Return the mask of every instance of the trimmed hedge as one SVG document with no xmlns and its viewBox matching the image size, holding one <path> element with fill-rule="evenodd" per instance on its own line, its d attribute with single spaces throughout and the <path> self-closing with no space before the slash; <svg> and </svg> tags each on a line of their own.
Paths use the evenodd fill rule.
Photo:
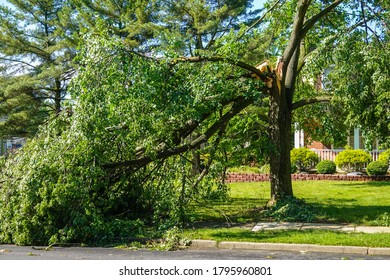
<svg viewBox="0 0 390 280">
<path fill-rule="evenodd" d="M 291 150 L 291 165 L 295 164 L 299 172 L 304 172 L 308 171 L 312 168 L 314 168 L 319 161 L 319 158 L 317 154 L 311 150 L 307 148 L 303 147 L 304 148 L 295 148 Z"/>
<path fill-rule="evenodd" d="M 386 175 L 388 168 L 388 164 L 382 161 L 377 161 L 369 163 L 366 170 L 368 175 Z"/>
<path fill-rule="evenodd" d="M 379 155 L 378 160 L 379 161 L 385 162 L 387 165 L 389 169 L 390 165 L 390 149 L 387 150 L 383 152 Z"/>
<path fill-rule="evenodd" d="M 332 174 L 336 172 L 336 165 L 333 161 L 327 160 L 323 160 L 318 163 L 316 167 L 317 171 L 317 173 L 322 174 Z"/>
<path fill-rule="evenodd" d="M 370 154 L 362 150 L 356 150 L 348 149 L 341 152 L 336 156 L 335 161 L 336 165 L 341 169 L 344 171 L 349 172 L 355 172 L 362 171 L 365 166 L 371 161 L 371 157 Z"/>
</svg>

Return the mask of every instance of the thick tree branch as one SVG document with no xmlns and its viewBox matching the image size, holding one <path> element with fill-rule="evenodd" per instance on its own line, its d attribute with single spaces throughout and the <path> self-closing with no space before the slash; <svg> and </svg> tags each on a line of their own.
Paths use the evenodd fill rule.
<svg viewBox="0 0 390 280">
<path fill-rule="evenodd" d="M 309 0 L 299 0 L 297 6 L 297 10 L 295 14 L 292 32 L 290 36 L 289 43 L 283 54 L 284 62 L 283 73 L 283 77 L 285 73 L 286 73 L 288 65 L 290 64 L 290 61 L 297 49 L 300 45 L 300 40 L 303 38 L 302 33 L 302 29 L 304 22 L 305 16 L 311 1 Z"/>
<path fill-rule="evenodd" d="M 343 2 L 345 1 L 343 0 L 336 0 L 320 12 L 314 16 L 305 21 L 301 32 L 302 39 L 307 33 L 318 21 L 331 12 L 339 5 Z"/>
<path fill-rule="evenodd" d="M 254 66 L 251 65 L 244 62 L 228 58 L 215 56 L 205 57 L 207 56 L 193 56 L 189 57 L 179 57 L 171 60 L 168 64 L 172 66 L 176 65 L 180 63 L 193 63 L 216 62 L 222 62 L 238 67 L 247 71 L 252 75 L 243 75 L 240 77 L 253 77 L 251 78 L 257 77 L 261 80 L 265 82 L 270 78 L 268 74 L 263 72 Z M 162 60 L 161 59 L 150 56 L 145 55 L 137 52 L 131 51 L 126 49 L 125 51 L 131 54 L 133 54 L 146 59 L 158 62 Z"/>
<path fill-rule="evenodd" d="M 240 68 L 248 71 L 254 74 L 261 79 L 264 80 L 268 78 L 268 76 L 255 67 L 241 61 L 237 61 L 232 59 L 221 57 L 206 57 L 196 56 L 194 57 L 183 57 L 177 58 L 170 64 L 176 64 L 182 62 L 196 63 L 205 62 L 223 62 L 236 66 Z"/>
<path fill-rule="evenodd" d="M 165 145 L 158 147 L 156 151 L 155 156 L 151 157 L 146 155 L 136 159 L 121 162 L 107 163 L 102 166 L 107 169 L 128 168 L 132 168 L 137 169 L 150 163 L 156 160 L 163 159 L 176 155 L 183 153 L 196 148 L 203 143 L 204 143 L 218 131 L 223 127 L 235 116 L 248 106 L 253 103 L 252 99 L 241 98 L 234 103 L 229 111 L 227 112 L 218 120 L 212 125 L 202 134 L 201 134 L 195 139 L 188 143 L 174 148 L 170 148 Z"/>
<path fill-rule="evenodd" d="M 305 106 L 311 104 L 317 103 L 321 103 L 330 102 L 332 98 L 331 96 L 318 96 L 320 97 L 316 97 L 307 99 L 300 100 L 292 104 L 292 110 L 294 110 Z"/>
<path fill-rule="evenodd" d="M 291 103 L 293 98 L 294 88 L 296 77 L 300 70 L 304 66 L 304 61 L 301 56 L 302 44 L 301 46 L 302 40 L 310 29 L 322 18 L 335 9 L 343 0 L 336 0 L 319 13 L 307 20 L 305 20 L 306 14 L 311 2 L 310 0 L 300 0 L 297 5 L 297 9 L 294 20 L 293 27 L 290 38 L 289 43 L 283 54 L 284 61 L 283 70 L 283 79 L 282 83 L 284 84 L 286 91 L 286 96 L 287 100 Z"/>
</svg>

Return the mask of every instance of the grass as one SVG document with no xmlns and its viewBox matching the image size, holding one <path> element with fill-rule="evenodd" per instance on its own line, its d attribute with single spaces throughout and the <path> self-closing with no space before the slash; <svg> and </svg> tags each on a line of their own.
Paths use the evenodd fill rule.
<svg viewBox="0 0 390 280">
<path fill-rule="evenodd" d="M 213 228 L 213 224 L 225 222 L 227 216 L 232 222 L 241 223 L 249 223 L 253 224 L 262 220 L 261 210 L 267 203 L 270 192 L 269 184 L 265 182 L 258 182 L 254 183 L 230 183 L 230 198 L 226 201 L 215 201 L 200 205 L 194 205 L 191 214 L 195 221 L 210 226 L 197 227 L 184 231 L 191 238 L 239 241 L 318 244 L 329 245 L 384 247 L 390 247 L 390 234 L 385 234 L 344 233 L 318 230 L 314 231 L 276 231 L 252 232 L 248 229 L 223 227 Z M 390 182 L 365 182 L 343 181 L 295 181 L 293 184 L 294 194 L 297 198 L 301 198 L 313 206 L 317 213 L 317 222 L 344 223 L 373 226 L 377 225 L 390 226 Z"/>
<path fill-rule="evenodd" d="M 204 239 L 220 241 L 258 242 L 269 243 L 307 244 L 329 245 L 336 246 L 350 246 L 373 247 L 390 247 L 390 238 L 389 234 L 381 233 L 370 234 L 360 233 L 354 233 L 336 232 L 324 230 L 301 231 L 293 230 L 285 230 L 261 231 L 253 232 L 247 229 L 237 228 L 202 228 L 204 229 L 185 230 L 185 235 L 192 239 Z"/>
</svg>

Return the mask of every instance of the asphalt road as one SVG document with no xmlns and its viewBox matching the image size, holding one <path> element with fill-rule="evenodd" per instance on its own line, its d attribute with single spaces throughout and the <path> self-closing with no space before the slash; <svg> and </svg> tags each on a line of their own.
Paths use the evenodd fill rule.
<svg viewBox="0 0 390 280">
<path fill-rule="evenodd" d="M 192 249 L 173 251 L 160 251 L 143 249 L 135 250 L 130 250 L 111 248 L 72 247 L 54 247 L 50 250 L 36 250 L 29 246 L 0 245 L 0 260 L 390 260 L 390 256 L 373 255 L 341 254 L 329 253 L 307 252 L 267 251 L 269 250 L 247 250 L 199 249 Z"/>
</svg>

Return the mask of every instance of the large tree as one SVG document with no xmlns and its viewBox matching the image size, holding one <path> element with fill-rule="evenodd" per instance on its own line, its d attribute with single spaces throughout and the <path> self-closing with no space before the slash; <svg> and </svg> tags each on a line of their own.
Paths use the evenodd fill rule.
<svg viewBox="0 0 390 280">
<path fill-rule="evenodd" d="M 62 101 L 66 98 L 68 82 L 72 76 L 74 69 L 72 63 L 75 53 L 75 48 L 77 44 L 77 24 L 73 23 L 72 15 L 73 9 L 67 1 L 57 0 L 40 1 L 32 0 L 9 0 L 10 5 L 0 7 L 0 62 L 1 68 L 0 93 L 1 134 L 6 137 L 13 136 L 27 136 L 35 133 L 38 127 L 48 116 L 58 114 L 62 108 Z"/>
<path fill-rule="evenodd" d="M 4 242 L 35 243 L 86 241 L 112 237 L 119 228 L 131 231 L 141 218 L 163 229 L 184 220 L 184 208 L 194 200 L 209 196 L 213 190 L 224 190 L 216 179 L 222 168 L 218 163 L 213 166 L 213 160 L 226 142 L 226 136 L 240 136 L 232 122 L 240 123 L 249 114 L 242 114 L 256 109 L 267 116 L 252 127 L 261 127 L 265 118 L 270 144 L 271 184 L 271 200 L 293 195 L 290 172 L 291 125 L 293 112 L 314 103 L 329 102 L 332 98 L 345 95 L 342 85 L 337 93 L 317 90 L 312 79 L 334 62 L 333 49 L 351 39 L 348 35 L 365 28 L 369 31 L 369 20 L 379 19 L 378 23 L 385 22 L 380 39 L 387 43 L 386 18 L 382 18 L 381 1 L 364 2 L 355 13 L 350 13 L 358 1 L 300 1 L 276 1 L 268 5 L 262 16 L 250 24 L 220 37 L 209 50 L 197 50 L 198 53 L 172 51 L 172 45 L 156 44 L 152 52 L 142 53 L 142 48 L 134 47 L 122 36 L 115 36 L 108 29 L 96 30 L 88 35 L 80 55 L 80 67 L 77 76 L 72 82 L 71 92 L 76 100 L 73 116 L 63 114 L 43 128 L 41 133 L 19 154 L 5 163 L 5 172 L 1 174 L 0 240 Z M 253 41 L 259 38 L 268 40 L 267 55 L 271 61 L 259 64 L 245 54 Z M 204 151 L 204 170 L 194 177 L 191 173 L 191 152 L 203 145 Z M 387 100 L 387 78 L 378 70 L 374 76 L 380 81 L 375 93 Z M 361 9 L 373 9 L 375 17 L 366 17 Z M 348 95 L 348 101 L 358 101 L 361 95 Z M 372 43 L 372 37 L 367 35 L 367 43 Z M 352 69 L 347 76 L 354 78 Z"/>
<path fill-rule="evenodd" d="M 270 62 L 255 66 L 252 61 L 243 61 L 239 59 L 245 53 L 245 46 L 242 42 L 246 40 L 248 34 L 254 26 L 244 28 L 238 32 L 226 37 L 220 47 L 208 52 L 203 52 L 196 56 L 175 57 L 170 63 L 174 65 L 181 63 L 217 64 L 222 62 L 241 70 L 236 73 L 228 71 L 219 78 L 223 79 L 235 79 L 233 74 L 240 74 L 236 78 L 258 79 L 264 83 L 258 90 L 268 98 L 268 128 L 269 138 L 273 146 L 270 154 L 271 176 L 271 201 L 283 196 L 293 196 L 290 172 L 291 127 L 293 111 L 314 103 L 330 102 L 334 93 L 316 89 L 316 78 L 321 72 L 334 63 L 332 55 L 332 49 L 350 38 L 347 34 L 353 34 L 361 28 L 368 30 L 373 22 L 377 23 L 379 32 L 386 32 L 386 20 L 384 16 L 385 6 L 381 6 L 381 2 L 371 1 L 365 2 L 336 0 L 332 2 L 328 1 L 316 1 L 302 0 L 300 1 L 278 1 L 268 4 L 269 10 L 264 17 L 260 18 L 255 24 L 265 24 L 260 30 L 272 33 L 275 43 L 270 45 L 274 54 L 279 54 L 279 59 L 273 58 L 274 64 Z M 191 149 L 195 148 L 200 144 L 196 140 L 207 141 L 207 133 L 191 143 L 184 145 L 180 141 L 175 148 L 158 145 L 156 152 L 159 159 Z M 154 160 L 147 156 L 142 156 L 136 159 L 108 164 L 112 167 L 125 167 L 147 164 Z M 235 101 L 234 114 L 237 114 L 256 100 L 243 99 L 239 102 Z M 311 62 L 318 57 L 328 57 L 322 60 L 314 71 Z M 304 85 L 312 89 L 297 93 L 297 85 Z M 187 133 L 189 129 L 194 131 L 195 127 L 185 126 L 178 129 Z M 275 24 L 276 19 L 284 19 L 281 23 Z M 241 52 L 237 50 L 237 46 L 244 48 Z M 305 71 L 307 64 L 312 68 Z M 368 10 L 374 15 L 368 17 Z M 310 82 L 313 77 L 314 81 Z"/>
</svg>

